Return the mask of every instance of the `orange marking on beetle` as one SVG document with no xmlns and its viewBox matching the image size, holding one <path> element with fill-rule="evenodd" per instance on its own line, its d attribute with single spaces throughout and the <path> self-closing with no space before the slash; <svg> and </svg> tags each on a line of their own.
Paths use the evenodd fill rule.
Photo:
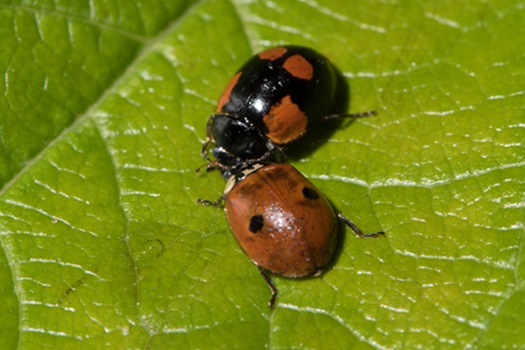
<svg viewBox="0 0 525 350">
<path fill-rule="evenodd" d="M 283 68 L 287 71 L 293 76 L 297 78 L 309 81 L 312 80 L 314 72 L 314 67 L 301 55 L 297 54 L 287 58 L 283 64 Z"/>
<path fill-rule="evenodd" d="M 307 116 L 301 110 L 298 105 L 292 102 L 290 95 L 287 95 L 277 104 L 272 107 L 267 115 L 263 116 L 263 121 L 268 129 L 268 133 L 266 135 L 271 141 L 277 144 L 286 144 L 300 137 L 305 133 L 308 122 Z"/>
<path fill-rule="evenodd" d="M 218 112 L 222 112 L 222 109 L 225 104 L 229 101 L 231 93 L 234 87 L 237 83 L 239 79 L 242 74 L 242 72 L 237 72 L 239 73 L 235 74 L 229 82 L 224 90 L 221 95 L 218 102 L 216 111 Z"/>
<path fill-rule="evenodd" d="M 258 57 L 262 60 L 268 60 L 273 61 L 278 58 L 285 54 L 287 51 L 287 49 L 283 47 L 276 47 L 264 51 L 258 54 Z"/>
</svg>

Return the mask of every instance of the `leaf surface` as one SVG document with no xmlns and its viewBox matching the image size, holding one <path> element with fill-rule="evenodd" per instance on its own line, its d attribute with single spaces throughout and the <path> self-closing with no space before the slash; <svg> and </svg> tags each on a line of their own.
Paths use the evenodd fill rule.
<svg viewBox="0 0 525 350">
<path fill-rule="evenodd" d="M 473 0 L 450 3 L 413 1 L 395 2 L 281 1 L 216 0 L 198 1 L 5 1 L 0 1 L 0 205 L 0 349 L 8 348 L 309 348 L 522 348 L 525 323 L 523 229 L 524 225 L 525 161 L 525 55 L 525 8 L 514 1 L 487 3 Z M 217 173 L 195 175 L 194 170 L 203 164 L 199 151 L 205 136 L 205 125 L 225 84 L 245 60 L 260 49 L 287 43 L 309 46 L 328 56 L 348 82 L 349 112 L 378 110 L 378 116 L 327 125 L 289 148 L 289 161 L 317 185 L 337 208 L 365 231 L 385 230 L 386 238 L 358 239 L 348 229 L 332 268 L 320 277 L 302 280 L 274 278 L 280 294 L 274 311 L 266 306 L 271 293 L 255 267 L 237 246 L 220 209 L 196 205 L 197 198 L 216 199 L 225 183 Z"/>
</svg>

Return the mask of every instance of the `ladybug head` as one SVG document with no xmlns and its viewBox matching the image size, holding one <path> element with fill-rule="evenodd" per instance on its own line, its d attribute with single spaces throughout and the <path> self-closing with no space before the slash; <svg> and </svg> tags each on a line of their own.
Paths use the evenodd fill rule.
<svg viewBox="0 0 525 350">
<path fill-rule="evenodd" d="M 213 114 L 208 121 L 208 136 L 215 144 L 212 154 L 222 166 L 234 166 L 249 160 L 262 158 L 268 154 L 269 148 L 267 139 L 261 134 L 257 128 L 245 120 L 237 118 L 231 114 Z"/>
</svg>

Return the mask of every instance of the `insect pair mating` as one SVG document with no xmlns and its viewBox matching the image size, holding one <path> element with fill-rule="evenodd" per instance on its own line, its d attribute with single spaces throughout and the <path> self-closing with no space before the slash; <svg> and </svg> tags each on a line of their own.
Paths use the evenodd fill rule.
<svg viewBox="0 0 525 350">
<path fill-rule="evenodd" d="M 349 115 L 329 114 L 334 104 L 337 85 L 335 69 L 325 57 L 311 49 L 295 46 L 282 46 L 272 48 L 257 54 L 244 64 L 227 85 L 219 100 L 216 113 L 209 118 L 207 125 L 207 139 L 201 150 L 202 156 L 209 161 L 208 170 L 218 168 L 227 181 L 226 190 L 217 202 L 198 200 L 205 205 L 218 205 L 224 202 L 226 217 L 231 230 L 242 249 L 258 267 L 273 293 L 269 305 L 274 306 L 277 290 L 266 272 L 293 278 L 319 275 L 333 259 L 337 238 L 338 222 L 342 221 L 361 237 L 376 237 L 385 233 L 380 231 L 366 234 L 342 214 L 337 213 L 313 184 L 291 165 L 267 162 L 275 153 L 282 152 L 284 146 L 303 136 L 312 126 L 332 119 L 373 115 L 373 112 Z"/>
</svg>

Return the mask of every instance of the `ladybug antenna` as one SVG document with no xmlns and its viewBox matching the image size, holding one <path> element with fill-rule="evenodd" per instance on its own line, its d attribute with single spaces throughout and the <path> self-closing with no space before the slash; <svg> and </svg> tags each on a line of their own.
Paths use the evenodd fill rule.
<svg viewBox="0 0 525 350">
<path fill-rule="evenodd" d="M 356 118 L 372 116 L 378 115 L 376 111 L 367 111 L 365 112 L 355 113 L 339 114 L 335 114 L 327 115 L 321 118 L 322 121 L 326 121 L 331 120 L 346 118 Z"/>
</svg>

